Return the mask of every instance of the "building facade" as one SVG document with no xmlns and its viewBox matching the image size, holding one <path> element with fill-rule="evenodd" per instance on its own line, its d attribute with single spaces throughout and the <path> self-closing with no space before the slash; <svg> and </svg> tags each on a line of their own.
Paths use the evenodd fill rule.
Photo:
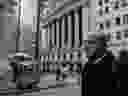
<svg viewBox="0 0 128 96">
<path fill-rule="evenodd" d="M 82 1 L 77 0 L 75 1 L 71 1 L 65 4 L 59 8 L 58 8 L 51 14 L 46 18 L 41 18 L 42 23 L 40 28 L 41 30 L 41 34 L 45 33 L 45 36 L 46 38 L 43 37 L 44 35 L 41 35 L 43 40 L 45 40 L 46 41 L 42 42 L 42 47 L 45 48 L 51 47 L 56 48 L 63 48 L 68 49 L 75 48 L 79 48 L 81 47 L 83 42 L 86 37 L 86 33 L 88 32 L 88 10 L 87 6 L 85 2 L 83 3 L 84 0 Z"/>
<path fill-rule="evenodd" d="M 63 5 L 52 10 L 51 14 L 48 14 L 48 16 L 44 18 L 42 17 L 40 20 L 40 34 L 41 38 L 40 45 L 40 53 L 42 63 L 41 65 L 44 71 L 48 71 L 55 72 L 59 69 L 59 70 L 64 71 L 60 74 L 62 75 L 57 76 L 57 79 L 63 78 L 63 76 L 62 74 L 65 74 L 64 70 L 67 70 L 66 74 L 70 77 L 73 72 L 79 73 L 81 69 L 81 66 L 87 62 L 86 55 L 85 51 L 81 49 L 83 49 L 84 42 L 87 40 L 87 35 L 89 30 L 88 25 L 88 12 L 88 4 L 86 0 L 74 0 L 76 1 L 69 0 L 69 2 L 67 2 L 63 3 Z M 65 67 L 64 66 L 66 62 L 68 62 Z M 76 76 L 80 76 L 80 74 Z M 71 71 L 72 69 L 72 73 Z"/>
<path fill-rule="evenodd" d="M 105 33 L 110 35 L 110 42 L 108 42 L 109 46 L 109 49 L 116 54 L 117 54 L 119 50 L 125 49 L 127 50 L 128 48 L 127 43 L 128 45 L 127 41 L 127 37 L 128 31 L 126 26 L 128 25 L 127 18 L 128 18 L 127 14 L 128 14 L 127 8 L 128 10 L 128 0 L 94 0 L 97 1 L 96 6 L 97 4 L 96 11 L 96 27 L 98 32 L 105 32 Z"/>
<path fill-rule="evenodd" d="M 40 18 L 41 23 L 40 24 L 40 33 L 41 39 L 40 46 L 40 50 L 50 51 L 55 49 L 60 50 L 82 49 L 84 42 L 88 39 L 88 35 L 92 32 L 103 32 L 107 35 L 109 36 L 108 49 L 109 50 L 110 50 L 115 54 L 117 54 L 119 50 L 124 49 L 128 49 L 127 37 L 128 32 L 127 28 L 128 22 L 128 15 L 127 17 L 128 11 L 127 12 L 128 6 L 128 1 L 126 0 L 77 0 L 71 1 L 73 0 L 66 0 L 69 2 L 62 3 L 60 7 L 54 8 L 50 14 L 44 18 Z M 60 52 L 58 53 L 62 53 L 64 52 Z"/>
<path fill-rule="evenodd" d="M 3 58 L 1 59 L 5 58 L 4 59 L 6 58 L 7 60 L 7 56 L 8 52 L 12 51 L 12 49 L 15 53 L 16 47 L 16 38 L 17 22 L 17 18 L 16 20 L 17 16 L 17 10 L 16 5 L 17 7 L 17 1 L 15 0 L 11 1 L 13 0 L 0 0 L 0 47 L 1 45 L 0 50 L 1 56 L 0 54 L 0 59 Z"/>
</svg>

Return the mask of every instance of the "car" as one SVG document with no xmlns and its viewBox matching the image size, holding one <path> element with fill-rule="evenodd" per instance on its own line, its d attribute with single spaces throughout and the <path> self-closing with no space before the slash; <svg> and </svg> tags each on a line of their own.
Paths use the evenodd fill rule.
<svg viewBox="0 0 128 96">
<path fill-rule="evenodd" d="M 33 73 L 33 69 L 36 69 L 32 66 L 35 64 L 36 64 L 38 63 L 33 63 L 33 56 L 31 56 L 25 53 L 17 53 L 13 56 L 9 57 L 10 62 L 9 66 L 11 66 L 12 71 L 13 69 L 13 76 L 14 74 L 13 79 L 12 81 L 16 83 L 17 87 L 20 89 L 24 89 L 29 87 L 30 88 L 29 86 L 37 86 L 35 85 L 39 83 L 40 75 L 39 71 L 37 72 L 34 71 Z"/>
</svg>

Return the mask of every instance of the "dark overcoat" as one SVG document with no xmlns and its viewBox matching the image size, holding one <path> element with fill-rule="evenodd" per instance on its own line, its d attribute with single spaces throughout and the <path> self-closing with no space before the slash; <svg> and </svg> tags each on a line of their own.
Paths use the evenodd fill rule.
<svg viewBox="0 0 128 96">
<path fill-rule="evenodd" d="M 91 58 L 90 56 L 90 58 L 86 65 L 87 66 L 84 66 L 82 73 L 82 95 L 85 96 L 93 96 L 95 94 L 97 96 L 102 95 L 102 96 L 105 94 L 100 93 L 106 90 L 106 88 L 111 88 L 111 84 L 112 83 L 107 84 L 109 80 L 111 83 L 110 78 L 110 75 L 112 71 L 112 65 L 114 58 L 113 54 L 111 52 L 105 51 L 104 51 L 102 55 L 102 53 L 99 55 L 98 56 L 96 52 Z"/>
</svg>

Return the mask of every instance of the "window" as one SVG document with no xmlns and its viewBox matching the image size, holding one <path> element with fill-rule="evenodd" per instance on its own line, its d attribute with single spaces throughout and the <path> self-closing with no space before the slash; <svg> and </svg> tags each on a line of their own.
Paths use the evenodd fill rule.
<svg viewBox="0 0 128 96">
<path fill-rule="evenodd" d="M 123 17 L 123 24 L 128 24 L 128 14 L 124 14 Z"/>
<path fill-rule="evenodd" d="M 98 11 L 99 16 L 103 16 L 104 13 L 102 8 L 101 7 Z"/>
<path fill-rule="evenodd" d="M 100 25 L 100 29 L 103 30 L 104 29 L 104 25 L 101 23 Z"/>
<path fill-rule="evenodd" d="M 127 0 L 121 0 L 121 5 L 119 5 L 123 8 L 124 8 L 128 7 L 128 3 Z"/>
<path fill-rule="evenodd" d="M 108 33 L 107 38 L 109 40 L 113 39 L 112 38 L 112 34 L 110 33 Z"/>
<path fill-rule="evenodd" d="M 111 40 L 115 40 L 116 38 L 116 32 L 112 32 L 110 33 L 111 35 Z"/>
<path fill-rule="evenodd" d="M 125 30 L 124 31 L 124 38 L 128 38 L 128 29 L 127 29 Z"/>
<path fill-rule="evenodd" d="M 98 32 L 102 30 L 104 30 L 104 24 L 102 22 L 98 22 L 96 25 L 96 29 Z"/>
<path fill-rule="evenodd" d="M 114 3 L 114 9 L 117 10 L 120 8 L 120 1 L 116 0 Z"/>
<path fill-rule="evenodd" d="M 6 8 L 5 7 L 5 5 L 4 4 L 0 4 L 0 9 Z"/>
<path fill-rule="evenodd" d="M 120 17 L 116 17 L 115 19 L 115 23 L 116 25 L 120 25 L 121 23 Z"/>
<path fill-rule="evenodd" d="M 118 31 L 116 33 L 116 38 L 117 40 L 121 40 L 122 38 L 121 37 L 121 33 L 122 32 Z"/>
<path fill-rule="evenodd" d="M 103 5 L 103 1 L 101 0 L 99 0 L 98 5 L 101 6 Z"/>
<path fill-rule="evenodd" d="M 110 20 L 106 20 L 105 25 L 105 26 L 108 30 L 111 26 L 111 24 Z"/>
<path fill-rule="evenodd" d="M 104 3 L 109 3 L 111 1 L 109 0 L 104 0 Z"/>
<path fill-rule="evenodd" d="M 105 13 L 109 13 L 109 6 L 106 6 L 105 9 Z"/>
</svg>

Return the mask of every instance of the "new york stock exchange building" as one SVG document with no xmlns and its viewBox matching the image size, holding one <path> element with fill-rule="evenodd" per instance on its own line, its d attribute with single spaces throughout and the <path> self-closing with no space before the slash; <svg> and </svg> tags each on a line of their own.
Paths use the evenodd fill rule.
<svg viewBox="0 0 128 96">
<path fill-rule="evenodd" d="M 88 5 L 87 0 L 76 0 L 65 3 L 63 6 L 62 6 L 53 11 L 52 14 L 49 15 L 45 18 L 41 18 L 41 20 L 39 21 L 44 22 L 40 24 L 40 37 L 41 39 L 40 50 L 46 50 L 42 53 L 47 53 L 45 54 L 40 53 L 41 57 L 41 64 L 43 72 L 56 72 L 62 74 L 66 74 L 71 75 L 72 73 L 72 76 L 76 74 L 80 76 L 80 72 L 83 65 L 87 62 L 86 53 L 84 50 L 84 43 L 87 39 L 87 32 L 92 31 L 94 31 L 92 27 L 94 27 L 92 22 L 91 21 L 95 20 L 90 16 L 89 15 Z M 62 79 L 60 74 L 59 76 L 58 79 Z M 88 20 L 90 20 L 90 22 L 88 25 Z M 89 26 L 91 23 L 91 29 Z"/>
</svg>

